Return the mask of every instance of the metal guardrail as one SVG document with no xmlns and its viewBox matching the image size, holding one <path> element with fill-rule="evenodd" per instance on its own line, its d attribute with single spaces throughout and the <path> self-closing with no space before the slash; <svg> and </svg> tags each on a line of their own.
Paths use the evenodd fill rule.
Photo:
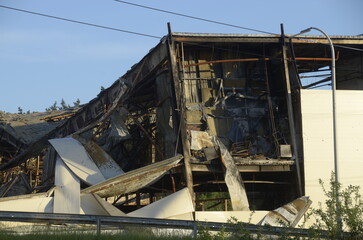
<svg viewBox="0 0 363 240">
<path fill-rule="evenodd" d="M 197 236 L 198 230 L 200 228 L 207 229 L 210 231 L 218 231 L 222 230 L 226 232 L 236 232 L 241 229 L 241 225 L 215 222 L 193 221 L 182 220 L 162 219 L 150 218 L 128 217 L 118 217 L 94 215 L 61 214 L 47 213 L 15 212 L 0 211 L 0 221 L 21 222 L 35 223 L 52 224 L 88 224 L 95 225 L 96 227 L 97 234 L 101 234 L 102 226 L 109 226 L 113 225 L 145 227 L 165 228 L 174 229 L 185 229 L 192 230 L 193 236 Z M 310 232 L 308 229 L 289 228 L 254 225 L 254 224 L 243 223 L 243 229 L 251 233 L 251 234 L 256 233 L 270 235 L 279 235 L 284 234 L 288 236 L 309 236 Z M 326 231 L 319 231 L 319 235 L 323 238 L 328 236 Z"/>
</svg>

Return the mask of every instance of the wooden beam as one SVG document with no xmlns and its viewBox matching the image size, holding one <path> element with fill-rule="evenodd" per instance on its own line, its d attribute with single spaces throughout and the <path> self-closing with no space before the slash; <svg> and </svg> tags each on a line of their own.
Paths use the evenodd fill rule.
<svg viewBox="0 0 363 240">
<path fill-rule="evenodd" d="M 185 177 L 187 188 L 188 188 L 193 200 L 193 204 L 195 205 L 195 196 L 193 188 L 193 179 L 191 167 L 190 162 L 191 155 L 190 150 L 190 144 L 187 137 L 186 119 L 185 104 L 185 99 L 182 93 L 184 87 L 184 83 L 180 81 L 175 49 L 175 43 L 172 38 L 172 35 L 170 23 L 168 23 L 168 30 L 169 34 L 167 43 L 169 56 L 170 74 L 171 78 L 174 84 L 174 90 L 176 102 L 177 107 L 179 111 L 180 136 L 183 149 L 184 163 Z"/>
<path fill-rule="evenodd" d="M 281 33 L 282 43 L 282 54 L 284 66 L 284 70 L 286 87 L 286 94 L 287 106 L 289 123 L 289 127 L 291 139 L 291 141 L 293 149 L 293 155 L 296 165 L 297 182 L 298 186 L 298 193 L 301 197 L 303 193 L 302 189 L 302 185 L 300 169 L 299 156 L 297 148 L 296 133 L 295 123 L 294 119 L 291 92 L 291 87 L 290 82 L 288 65 L 287 52 L 287 47 L 284 40 L 285 36 L 284 35 L 283 26 L 281 23 L 281 27 L 282 35 Z"/>
</svg>

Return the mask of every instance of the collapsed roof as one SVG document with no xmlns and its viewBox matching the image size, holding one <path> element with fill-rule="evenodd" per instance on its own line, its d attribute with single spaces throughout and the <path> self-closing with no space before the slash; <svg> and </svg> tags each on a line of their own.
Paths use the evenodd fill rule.
<svg viewBox="0 0 363 240">
<path fill-rule="evenodd" d="M 47 140 L 72 136 L 79 140 L 86 149 L 88 144 L 88 154 L 92 155 L 92 149 L 99 148 L 106 152 L 125 173 L 174 157 L 178 154 L 183 155 L 183 165 L 177 164 L 157 181 L 113 196 L 120 199 L 122 195 L 138 192 L 138 205 L 142 194 L 150 196 L 173 192 L 187 186 L 198 209 L 202 208 L 200 195 L 209 192 L 227 192 L 232 210 L 243 210 L 253 205 L 256 209 L 271 210 L 303 195 L 304 184 L 301 174 L 303 170 L 302 135 L 298 93 L 300 89 L 319 87 L 331 81 L 328 73 L 331 60 L 327 45 L 308 42 L 312 40 L 327 43 L 324 38 L 317 36 L 305 36 L 300 40 L 294 39 L 289 42 L 286 36 L 269 35 L 208 34 L 170 33 L 138 63 L 112 85 L 71 116 L 59 122 L 29 122 L 25 126 L 34 130 L 40 124 L 47 126 L 33 135 L 20 130 L 26 127 L 9 128 L 7 124 L 2 124 L 1 143 L 2 158 L 0 169 L 5 172 L 35 158 L 37 173 L 27 171 L 30 179 L 39 179 L 32 184 L 32 191 L 46 191 L 54 183 L 55 153 Z M 363 89 L 363 72 L 358 70 L 363 66 L 363 56 L 348 48 L 363 48 L 363 36 L 332 36 L 333 43 L 343 46 L 337 49 L 337 86 L 341 89 Z M 120 208 L 127 206 L 126 199 Z"/>
</svg>

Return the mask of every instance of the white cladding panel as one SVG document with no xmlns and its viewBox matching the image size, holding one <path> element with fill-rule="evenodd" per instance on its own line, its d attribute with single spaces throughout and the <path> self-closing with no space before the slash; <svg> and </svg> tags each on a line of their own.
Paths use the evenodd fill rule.
<svg viewBox="0 0 363 240">
<path fill-rule="evenodd" d="M 331 91 L 327 90 L 301 90 L 301 104 L 303 135 L 304 161 L 305 185 L 305 195 L 310 196 L 314 207 L 317 207 L 317 202 L 324 202 L 324 196 L 318 179 L 322 179 L 328 186 L 332 170 L 334 172 L 333 137 L 332 100 Z M 338 165 L 339 180 L 345 187 L 349 185 L 357 185 L 361 186 L 361 192 L 363 185 L 363 91 L 336 90 L 337 133 Z"/>
<path fill-rule="evenodd" d="M 82 180 L 90 185 L 93 185 L 101 182 L 105 180 L 104 176 L 102 174 L 96 165 L 90 157 L 84 148 L 81 143 L 79 143 L 76 139 L 70 138 L 60 138 L 56 139 L 50 139 L 49 141 L 55 149 L 62 159 L 67 166 L 71 169 L 74 174 Z"/>
<path fill-rule="evenodd" d="M 31 194 L 13 197 L 3 198 L 0 199 L 0 211 L 12 211 L 27 212 L 31 212 L 52 213 L 53 211 L 53 197 L 47 197 L 45 194 L 42 193 L 38 194 Z"/>
<path fill-rule="evenodd" d="M 72 172 L 66 165 L 62 160 L 58 154 L 56 160 L 55 176 L 55 180 L 54 203 L 54 213 L 59 213 L 80 214 L 80 181 Z"/>
<path fill-rule="evenodd" d="M 157 218 L 169 218 L 169 217 L 190 213 L 191 216 L 194 211 L 193 203 L 188 188 L 183 189 L 170 195 L 155 202 L 142 208 L 132 212 L 126 215 L 133 217 Z"/>
</svg>

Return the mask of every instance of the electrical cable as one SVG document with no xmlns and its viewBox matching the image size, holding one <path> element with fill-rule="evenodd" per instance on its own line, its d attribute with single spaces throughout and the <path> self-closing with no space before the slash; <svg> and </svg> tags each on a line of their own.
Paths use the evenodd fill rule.
<svg viewBox="0 0 363 240">
<path fill-rule="evenodd" d="M 69 19 L 55 16 L 44 14 L 30 11 L 22 9 L 15 8 L 7 6 L 1 5 L 0 6 L 2 8 L 3 8 L 21 12 L 31 14 L 55 19 L 70 22 L 84 25 L 111 30 L 126 33 L 142 36 L 147 37 L 161 39 L 161 37 L 147 34 L 130 31 L 117 28 L 110 27 L 101 25 L 84 22 L 76 20 Z"/>
<path fill-rule="evenodd" d="M 256 32 L 268 34 L 277 35 L 277 34 L 269 32 L 241 26 L 236 25 L 207 19 L 193 16 L 165 10 L 157 8 L 151 7 L 144 5 L 133 3 L 127 1 L 117 0 L 112 0 L 116 2 L 117 2 L 134 6 L 160 12 L 166 13 L 183 17 L 193 19 L 211 23 L 227 26 Z"/>
<path fill-rule="evenodd" d="M 70 22 L 99 28 L 116 31 L 131 34 L 147 37 L 159 39 L 162 37 L 142 33 L 115 28 L 96 24 L 79 21 L 50 15 L 26 10 L 17 8 L 15 8 L 3 5 L 0 5 L 1 8 L 17 11 L 21 12 L 40 16 Z M 212 47 L 206 44 L 194 43 L 188 42 L 188 44 L 203 47 L 210 48 Z M 264 55 L 260 54 L 248 52 L 245 52 L 238 50 L 237 52 L 245 54 L 258 56 L 262 57 Z M 213 48 L 218 49 L 224 51 L 229 51 L 236 52 L 235 50 L 218 47 L 213 46 Z M 335 46 L 349 49 L 354 50 L 362 51 L 363 53 L 363 49 L 359 49 L 337 45 L 333 45 Z M 325 45 L 329 45 L 327 44 L 316 41 L 299 38 L 300 40 L 308 42 L 312 42 L 319 43 Z M 113 0 L 120 2 L 129 4 L 134 5 L 136 4 L 134 4 L 119 0 Z M 325 64 L 314 63 L 317 65 L 325 66 Z M 255 31 L 255 29 L 249 29 L 247 30 Z M 270 33 L 261 31 L 261 32 L 270 34 L 274 33 Z M 298 59 L 296 62 L 300 62 Z M 147 7 L 142 5 L 141 5 L 143 7 Z M 221 23 L 219 24 L 223 24 L 225 23 Z M 242 28 L 244 27 L 239 27 Z"/>
</svg>

